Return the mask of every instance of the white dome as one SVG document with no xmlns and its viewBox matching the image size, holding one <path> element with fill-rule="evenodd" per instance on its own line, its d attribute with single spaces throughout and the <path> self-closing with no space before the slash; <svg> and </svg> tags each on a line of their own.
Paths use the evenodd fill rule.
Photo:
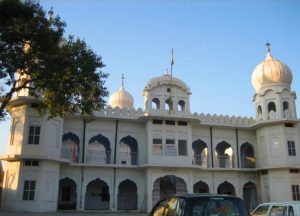
<svg viewBox="0 0 300 216">
<path fill-rule="evenodd" d="M 171 75 L 167 73 L 161 76 L 150 79 L 147 83 L 146 89 L 150 90 L 154 87 L 158 86 L 159 85 L 166 84 L 170 84 L 171 79 Z M 181 80 L 177 78 L 172 76 L 172 84 L 182 88 L 183 90 L 188 91 L 190 91 L 189 90 L 186 84 Z"/>
<path fill-rule="evenodd" d="M 257 65 L 252 74 L 252 84 L 256 91 L 257 92 L 266 87 L 275 86 L 281 86 L 285 87 L 290 88 L 290 87 L 292 80 L 292 73 L 288 66 L 284 63 L 272 57 L 272 55 L 268 52 L 265 60 L 263 61 L 258 65 Z"/>
<path fill-rule="evenodd" d="M 125 91 L 124 86 L 122 85 L 119 90 L 111 95 L 109 99 L 109 106 L 111 106 L 113 108 L 118 107 L 122 109 L 123 108 L 133 108 L 134 102 L 134 100 L 132 96 L 129 92 Z"/>
</svg>

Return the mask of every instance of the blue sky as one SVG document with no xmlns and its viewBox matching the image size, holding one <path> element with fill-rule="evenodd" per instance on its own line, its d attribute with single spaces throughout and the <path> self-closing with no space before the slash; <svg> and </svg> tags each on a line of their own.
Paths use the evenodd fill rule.
<svg viewBox="0 0 300 216">
<path fill-rule="evenodd" d="M 162 75 L 166 69 L 170 69 L 170 52 L 173 47 L 175 63 L 173 69 L 173 75 L 185 81 L 192 91 L 191 99 L 191 112 L 244 116 L 254 116 L 254 106 L 252 102 L 254 91 L 251 82 L 251 75 L 253 70 L 266 56 L 265 44 L 267 40 L 271 43 L 271 52 L 274 57 L 286 63 L 291 69 L 293 73 L 292 89 L 300 94 L 300 79 L 299 75 L 300 65 L 299 51 L 300 47 L 300 1 L 294 0 L 200 0 L 168 0 L 71 0 L 46 0 L 40 2 L 46 11 L 53 7 L 54 13 L 59 15 L 67 24 L 66 34 L 71 34 L 84 39 L 97 54 L 101 55 L 103 61 L 106 66 L 103 71 L 111 74 L 105 83 L 111 93 L 117 90 L 121 83 L 121 73 L 125 74 L 125 89 L 131 93 L 135 100 L 135 108 L 143 107 L 142 91 L 148 80 L 156 76 Z M 0 123 L 0 154 L 5 153 L 5 148 L 7 144 L 10 122 Z M 299 100 L 296 106 L 300 107 Z"/>
</svg>

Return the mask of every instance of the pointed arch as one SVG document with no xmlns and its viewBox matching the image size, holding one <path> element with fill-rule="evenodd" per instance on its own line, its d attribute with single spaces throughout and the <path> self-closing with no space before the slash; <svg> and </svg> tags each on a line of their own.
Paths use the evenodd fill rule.
<svg viewBox="0 0 300 216">
<path fill-rule="evenodd" d="M 235 195 L 235 190 L 234 186 L 230 183 L 226 181 L 222 183 L 218 186 L 217 192 L 218 194 L 222 194 Z"/>
<path fill-rule="evenodd" d="M 264 119 L 262 117 L 262 109 L 261 105 L 258 105 L 257 110 L 257 115 L 259 120 L 260 120 Z"/>
<path fill-rule="evenodd" d="M 179 100 L 178 103 L 178 111 L 186 111 L 186 104 L 184 100 Z"/>
<path fill-rule="evenodd" d="M 219 167 L 222 168 L 232 168 L 234 167 L 233 154 L 233 150 L 231 146 L 231 145 L 224 141 L 223 141 L 218 144 L 217 145 L 215 149 L 217 157 L 217 161 L 219 162 Z"/>
<path fill-rule="evenodd" d="M 254 149 L 253 147 L 250 143 L 246 142 L 247 143 L 242 144 L 240 149 L 241 161 L 241 167 L 244 168 L 255 168 L 255 162 Z"/>
<path fill-rule="evenodd" d="M 117 209 L 120 210 L 136 210 L 137 208 L 137 202 L 138 198 L 137 191 L 137 187 L 136 183 L 128 179 L 126 179 L 119 184 L 118 189 L 118 196 Z"/>
<path fill-rule="evenodd" d="M 284 118 L 288 118 L 287 119 L 291 118 L 291 113 L 289 103 L 288 101 L 284 101 L 283 104 L 283 114 Z"/>
<path fill-rule="evenodd" d="M 197 139 L 199 140 L 195 140 L 192 144 L 193 154 L 193 164 L 199 165 L 204 167 L 208 167 L 208 148 L 206 143 L 200 139 Z"/>
<path fill-rule="evenodd" d="M 173 103 L 172 99 L 169 98 L 165 100 L 165 110 L 169 110 L 167 111 L 173 110 Z"/>
<path fill-rule="evenodd" d="M 65 134 L 62 136 L 62 140 L 61 157 L 67 159 L 68 159 L 73 162 L 79 162 L 80 147 L 79 145 L 80 141 L 77 135 L 71 132 Z"/>
<path fill-rule="evenodd" d="M 271 119 L 276 119 L 276 106 L 274 102 L 269 102 L 268 105 L 268 118 Z"/>
<path fill-rule="evenodd" d="M 77 192 L 77 187 L 76 182 L 72 179 L 68 177 L 62 179 L 59 181 L 59 185 L 58 204 L 58 209 L 61 210 L 76 210 Z"/>
<path fill-rule="evenodd" d="M 257 193 L 256 186 L 253 182 L 249 181 L 248 183 L 244 184 L 243 189 L 243 199 L 246 206 L 249 210 L 251 210 L 255 208 L 258 204 L 257 197 Z"/>
<path fill-rule="evenodd" d="M 208 184 L 202 181 L 198 181 L 200 182 L 195 183 L 193 187 L 193 193 L 209 193 L 209 188 Z"/>
<path fill-rule="evenodd" d="M 98 178 L 88 183 L 90 184 L 88 184 L 86 187 L 85 202 L 85 210 L 108 210 L 109 208 L 110 197 L 109 188 L 108 184 L 104 181 L 99 178 Z"/>
<path fill-rule="evenodd" d="M 187 193 L 187 189 L 186 182 L 181 178 L 174 175 L 167 175 L 156 179 L 153 184 L 152 199 L 152 205 L 153 205 L 159 200 L 164 198 L 169 195 Z"/>
<path fill-rule="evenodd" d="M 106 151 L 111 151 L 110 142 L 108 138 L 104 136 L 100 133 L 99 134 L 93 137 L 89 140 L 89 144 L 94 143 L 98 143 L 103 145 Z"/>
<path fill-rule="evenodd" d="M 86 161 L 87 163 L 98 164 L 110 164 L 111 162 L 111 151 L 110 142 L 108 138 L 99 133 L 99 134 L 91 138 L 88 143 L 86 157 Z"/>
<path fill-rule="evenodd" d="M 133 137 L 129 135 L 120 139 L 120 156 L 121 164 L 126 164 L 137 165 L 138 163 L 138 144 L 137 140 Z M 122 147 L 123 145 L 123 149 Z"/>
<path fill-rule="evenodd" d="M 157 98 L 153 98 L 152 100 L 152 104 L 151 105 L 152 109 L 160 109 L 160 100 Z"/>
</svg>

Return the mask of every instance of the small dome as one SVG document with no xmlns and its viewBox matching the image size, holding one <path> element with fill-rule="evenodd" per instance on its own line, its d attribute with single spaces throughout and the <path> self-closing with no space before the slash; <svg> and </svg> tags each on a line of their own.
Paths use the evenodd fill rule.
<svg viewBox="0 0 300 216">
<path fill-rule="evenodd" d="M 273 57 L 270 53 L 270 51 L 269 46 L 267 50 L 268 50 L 267 55 L 265 60 L 263 61 L 258 65 L 257 65 L 252 74 L 252 84 L 256 91 L 257 92 L 266 87 L 273 86 L 281 86 L 285 87 L 290 88 L 290 87 L 292 80 L 292 73 L 288 66 L 284 63 L 274 58 Z"/>
<path fill-rule="evenodd" d="M 147 83 L 146 89 L 150 90 L 154 87 L 158 86 L 159 85 L 166 84 L 170 84 L 171 76 L 169 73 L 167 73 L 161 76 L 150 79 Z M 190 91 L 189 90 L 186 84 L 181 80 L 177 78 L 172 76 L 172 84 L 181 87 L 183 90 L 188 91 Z"/>
<path fill-rule="evenodd" d="M 122 108 L 133 108 L 134 102 L 134 100 L 132 96 L 129 92 L 125 91 L 124 86 L 122 85 L 119 90 L 111 95 L 109 99 L 109 106 L 111 106 L 113 108 L 117 107 Z"/>
</svg>

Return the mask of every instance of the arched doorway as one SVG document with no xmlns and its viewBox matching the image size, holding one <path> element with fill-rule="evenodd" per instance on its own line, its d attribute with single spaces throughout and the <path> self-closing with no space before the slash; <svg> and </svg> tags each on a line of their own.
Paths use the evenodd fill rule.
<svg viewBox="0 0 300 216">
<path fill-rule="evenodd" d="M 138 144 L 137 140 L 134 137 L 128 136 L 124 137 L 120 140 L 120 160 L 121 164 L 126 164 L 137 165 L 138 163 Z"/>
<path fill-rule="evenodd" d="M 70 132 L 65 134 L 62 136 L 62 140 L 61 157 L 67 159 L 68 159 L 72 162 L 79 162 L 79 158 L 80 150 L 79 143 L 80 141 L 77 135 L 73 133 Z"/>
<path fill-rule="evenodd" d="M 255 163 L 254 150 L 251 144 L 249 143 L 244 143 L 241 147 L 241 167 L 244 168 L 255 168 Z"/>
<path fill-rule="evenodd" d="M 58 209 L 61 210 L 76 210 L 76 202 L 77 198 L 76 187 L 76 182 L 69 178 L 64 178 L 59 181 L 59 188 L 58 205 Z"/>
<path fill-rule="evenodd" d="M 132 181 L 127 179 L 119 184 L 118 191 L 118 198 L 117 209 L 122 210 L 136 210 L 137 208 L 137 188 L 136 184 Z"/>
<path fill-rule="evenodd" d="M 193 155 L 193 164 L 202 166 L 203 167 L 208 167 L 208 151 L 207 144 L 201 140 L 199 139 L 192 143 Z"/>
<path fill-rule="evenodd" d="M 235 191 L 234 186 L 230 183 L 229 183 L 226 181 L 221 184 L 219 186 L 217 190 L 218 194 L 222 194 L 235 195 Z"/>
<path fill-rule="evenodd" d="M 88 210 L 108 210 L 109 208 L 110 196 L 109 192 L 109 188 L 106 182 L 103 181 L 98 178 L 97 179 L 92 181 L 87 185 L 85 197 L 85 209 Z"/>
<path fill-rule="evenodd" d="M 231 146 L 231 145 L 224 141 L 220 143 L 216 146 L 216 153 L 217 159 L 219 163 L 219 167 L 222 168 L 233 168 L 233 150 Z"/>
<path fill-rule="evenodd" d="M 246 206 L 249 210 L 255 209 L 254 208 L 258 205 L 257 200 L 256 185 L 250 181 L 243 186 L 243 199 Z"/>
<path fill-rule="evenodd" d="M 184 180 L 174 175 L 166 175 L 166 176 L 156 179 L 153 185 L 152 198 L 152 205 L 155 205 L 157 201 L 164 198 L 169 195 L 187 193 L 187 189 L 186 184 Z"/>
<path fill-rule="evenodd" d="M 195 185 L 194 183 L 193 189 L 193 193 L 209 193 L 209 189 L 208 185 L 204 182 L 202 181 L 197 182 Z"/>
<path fill-rule="evenodd" d="M 99 135 L 93 137 L 90 139 L 87 147 L 86 160 L 87 163 L 100 164 L 110 164 L 111 162 L 111 152 L 110 143 L 109 139 L 101 134 L 97 134 Z"/>
</svg>

